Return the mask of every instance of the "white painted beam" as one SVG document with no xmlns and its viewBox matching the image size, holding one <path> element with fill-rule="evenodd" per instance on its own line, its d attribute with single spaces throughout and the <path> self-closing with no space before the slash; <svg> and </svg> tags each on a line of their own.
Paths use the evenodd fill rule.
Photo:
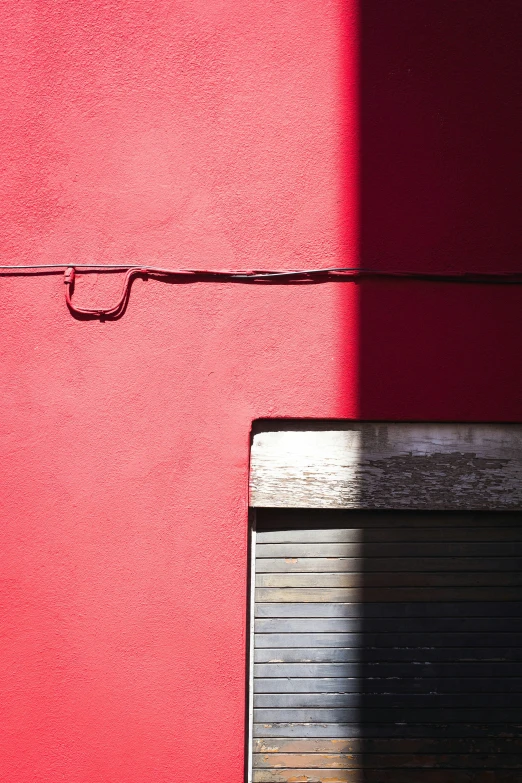
<svg viewBox="0 0 522 783">
<path fill-rule="evenodd" d="M 253 439 L 251 457 L 250 502 L 252 506 L 363 509 L 522 509 L 522 424 L 429 424 L 407 423 L 330 423 L 258 423 Z"/>
</svg>

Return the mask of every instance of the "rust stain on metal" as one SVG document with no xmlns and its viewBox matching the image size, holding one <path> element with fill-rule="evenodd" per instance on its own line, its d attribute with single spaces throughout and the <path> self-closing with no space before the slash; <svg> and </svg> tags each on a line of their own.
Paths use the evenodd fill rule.
<svg viewBox="0 0 522 783">
<path fill-rule="evenodd" d="M 278 746 L 271 746 L 273 747 L 268 746 L 263 742 L 262 742 L 259 748 L 259 752 L 266 753 L 276 753 L 280 750 Z"/>
</svg>

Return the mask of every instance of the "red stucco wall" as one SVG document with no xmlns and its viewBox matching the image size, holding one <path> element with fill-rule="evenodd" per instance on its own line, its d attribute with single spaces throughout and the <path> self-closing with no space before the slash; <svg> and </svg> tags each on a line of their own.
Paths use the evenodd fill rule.
<svg viewBox="0 0 522 783">
<path fill-rule="evenodd" d="M 182 284 L 136 280 L 125 316 L 115 322 L 77 321 L 66 310 L 59 276 L 0 277 L 1 445 L 1 556 L 0 779 L 17 783 L 201 783 L 242 781 L 244 758 L 248 432 L 256 417 L 521 420 L 520 288 L 395 282 L 298 285 Z M 21 1 L 1 4 L 1 263 L 143 263 L 206 268 L 302 268 L 361 262 L 383 268 L 520 270 L 519 230 L 520 98 L 517 71 L 521 8 L 517 2 L 366 2 L 360 15 L 354 1 L 102 0 Z M 110 304 L 121 282 L 116 276 L 80 277 L 74 297 L 79 303 Z"/>
</svg>

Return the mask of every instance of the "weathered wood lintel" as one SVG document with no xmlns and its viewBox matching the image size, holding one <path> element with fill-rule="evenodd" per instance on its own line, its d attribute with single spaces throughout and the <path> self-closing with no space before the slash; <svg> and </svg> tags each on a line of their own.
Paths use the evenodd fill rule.
<svg viewBox="0 0 522 783">
<path fill-rule="evenodd" d="M 250 505 L 257 507 L 332 508 L 347 509 L 492 510 L 522 510 L 522 424 L 379 423 L 282 421 L 257 423 L 254 433 L 251 454 Z"/>
</svg>

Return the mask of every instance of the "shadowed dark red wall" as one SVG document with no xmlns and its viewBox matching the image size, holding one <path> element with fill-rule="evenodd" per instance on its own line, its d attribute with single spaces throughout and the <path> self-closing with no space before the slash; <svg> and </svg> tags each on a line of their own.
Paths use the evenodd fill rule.
<svg viewBox="0 0 522 783">
<path fill-rule="evenodd" d="M 522 201 L 522 69 L 519 49 L 522 38 L 522 5 L 516 0 L 457 2 L 453 0 L 393 0 L 363 0 L 360 15 L 360 251 L 362 265 L 369 268 L 445 272 L 521 271 L 522 267 L 521 205 Z M 363 283 L 360 301 L 359 414 L 367 418 L 482 420 L 517 420 L 522 414 L 519 352 L 521 347 L 521 291 L 517 288 L 416 283 Z"/>
<path fill-rule="evenodd" d="M 136 280 L 125 316 L 115 322 L 77 321 L 66 311 L 60 277 L 1 277 L 1 579 L 2 629 L 0 778 L 18 783 L 105 783 L 240 782 L 244 771 L 248 456 L 250 424 L 257 417 L 520 419 L 520 290 L 513 288 L 461 288 L 400 283 L 291 285 L 169 284 Z M 277 0 L 262 2 L 61 1 L 24 0 L 0 7 L 4 45 L 0 56 L 2 263 L 141 263 L 208 268 L 292 268 L 364 263 L 415 268 L 519 268 L 513 169 L 517 153 L 508 107 L 494 123 L 490 109 L 516 99 L 518 84 L 513 78 L 516 4 L 474 2 L 482 14 L 468 35 L 469 20 L 459 3 L 366 3 L 359 22 L 355 3 Z M 79 303 L 104 305 L 113 301 L 121 280 L 103 275 L 80 278 L 75 295 Z M 493 59 L 486 24 L 505 42 Z M 430 119 L 433 100 L 446 109 L 446 124 Z M 419 6 L 441 18 L 435 31 L 426 25 Z M 479 96 L 470 65 L 488 77 Z M 468 105 L 459 101 L 469 82 L 475 97 Z M 435 166 L 418 134 L 439 157 Z M 466 151 L 470 127 L 477 154 Z M 406 81 L 404 63 L 418 74 Z M 438 210 L 428 212 L 434 190 Z"/>
</svg>

